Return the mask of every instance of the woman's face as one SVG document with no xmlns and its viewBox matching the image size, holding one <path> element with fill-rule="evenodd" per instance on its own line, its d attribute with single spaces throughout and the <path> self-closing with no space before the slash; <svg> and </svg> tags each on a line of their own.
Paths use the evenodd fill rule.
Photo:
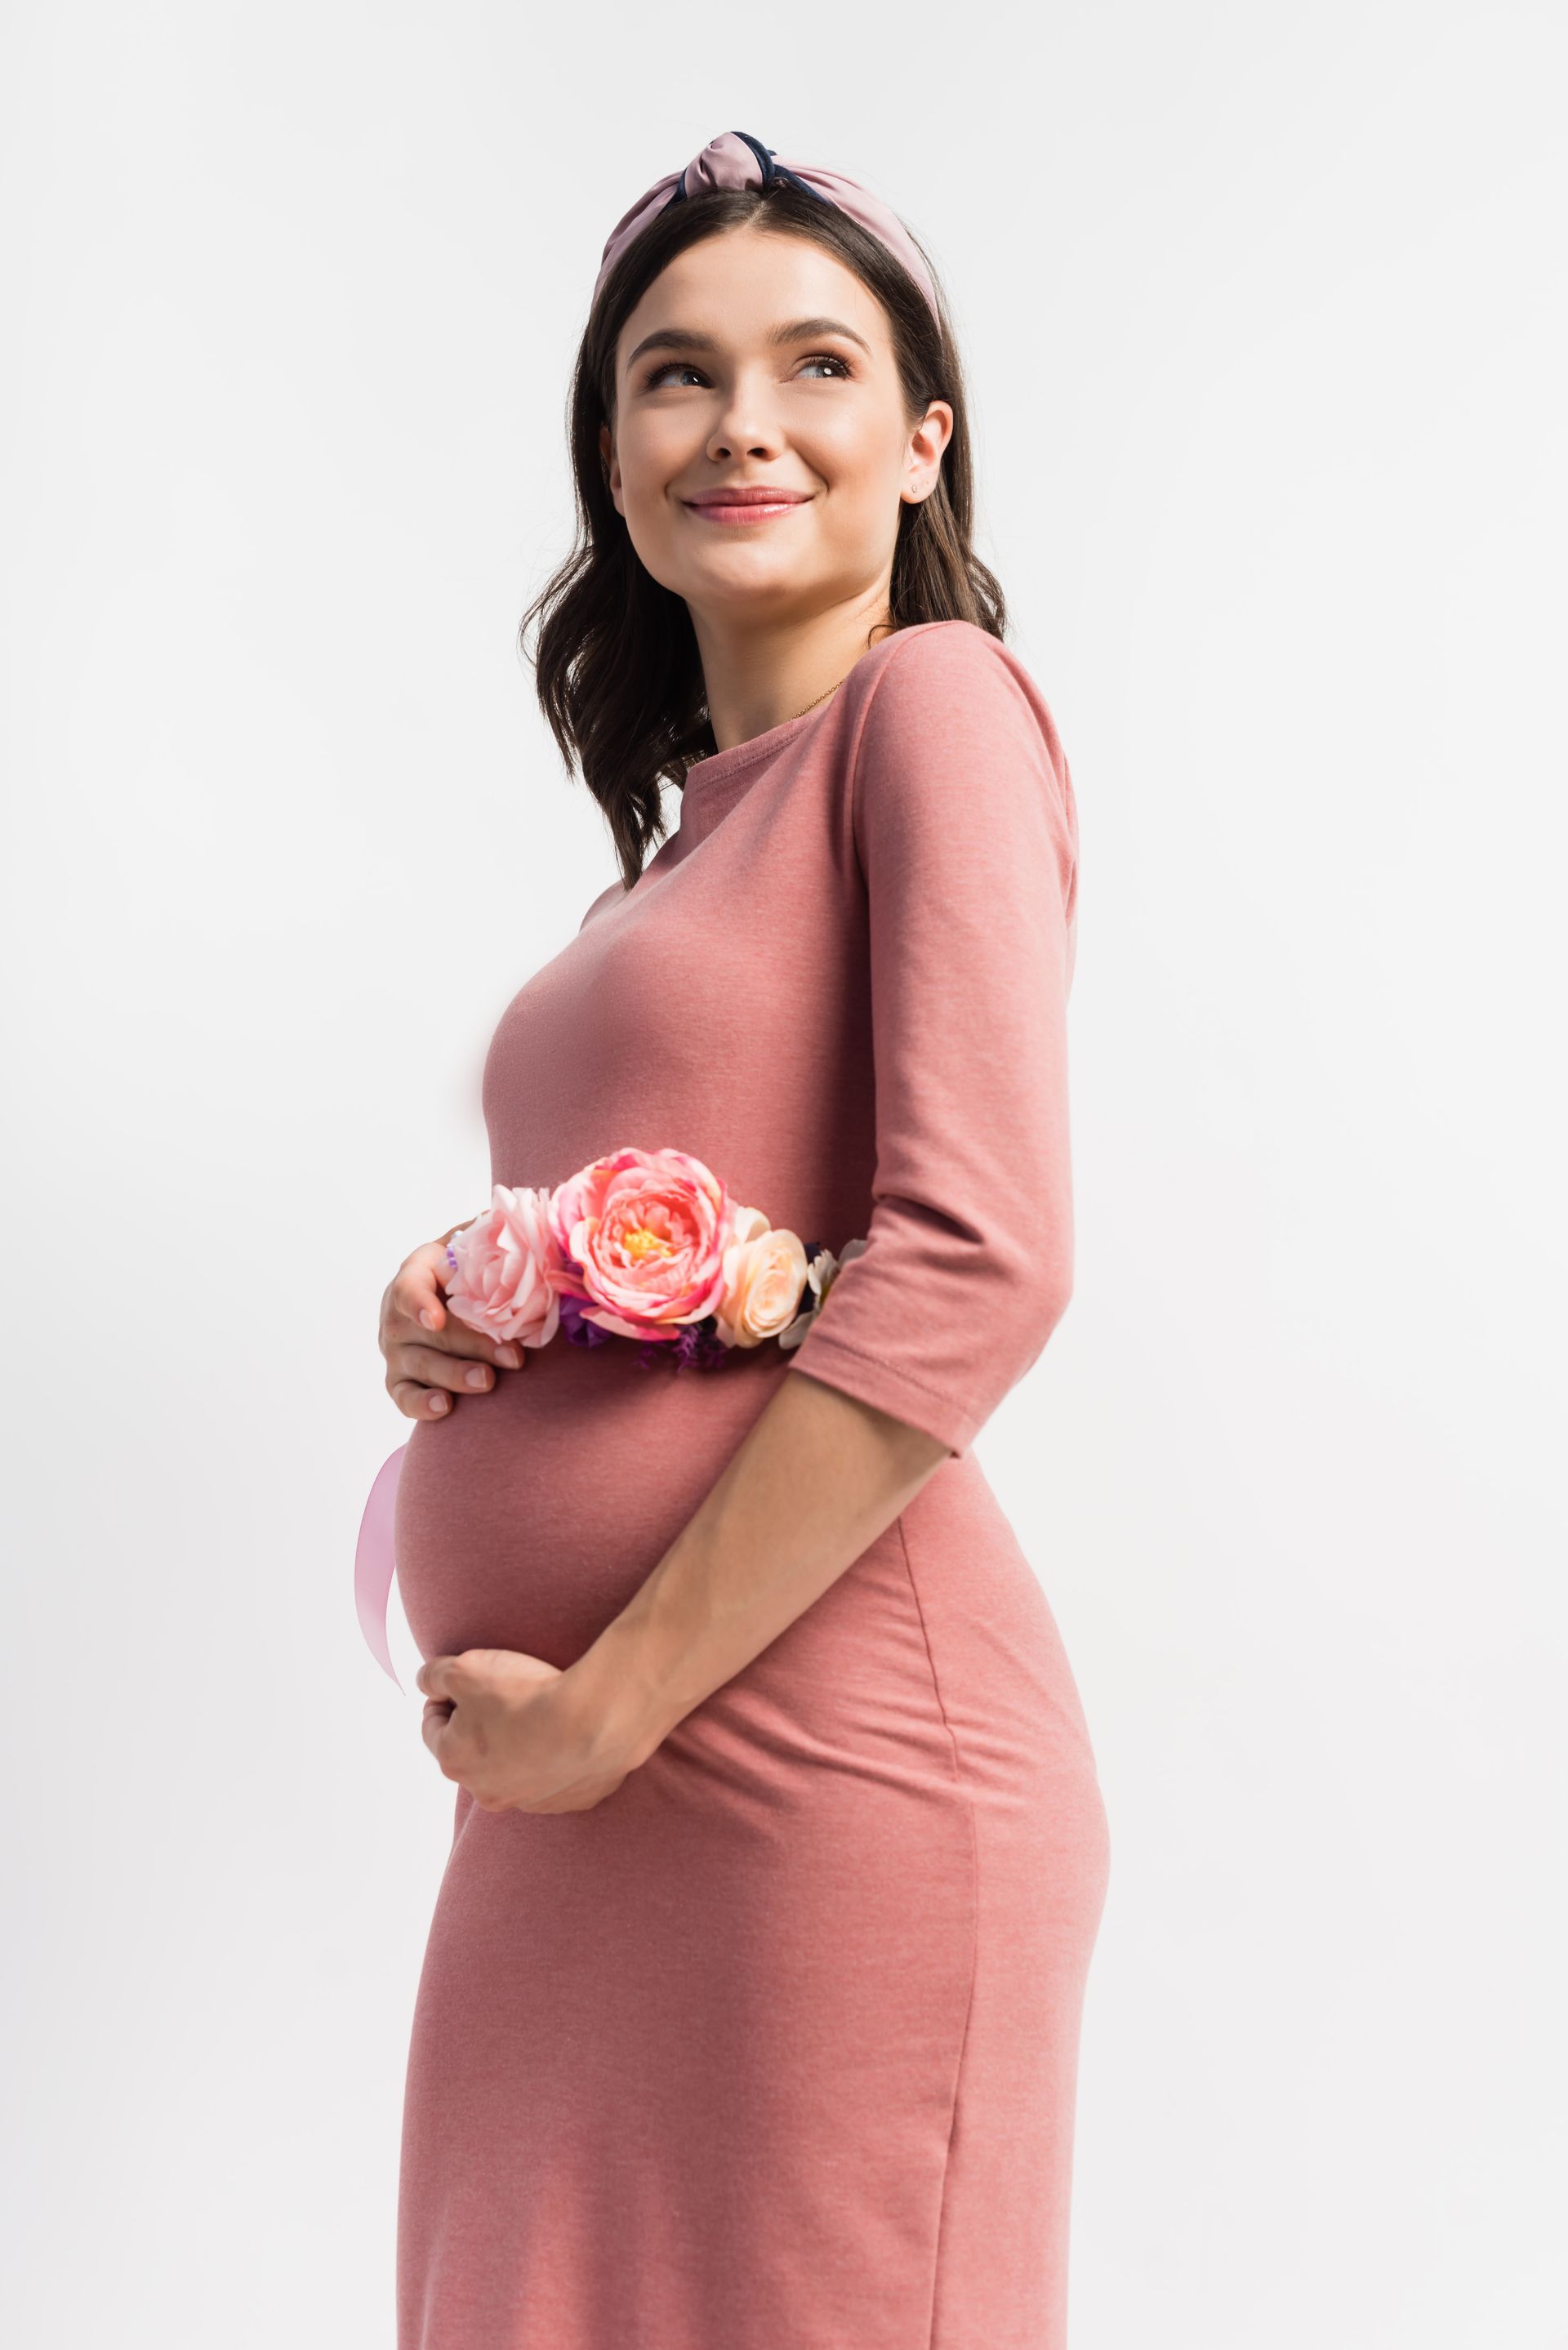
<svg viewBox="0 0 1568 2350">
<path fill-rule="evenodd" d="M 655 579 L 687 601 L 698 624 L 719 630 L 810 615 L 836 604 L 886 596 L 902 502 L 918 502 L 933 490 L 953 421 L 951 406 L 938 400 L 913 428 L 907 420 L 886 313 L 862 280 L 821 247 L 799 236 L 746 229 L 709 238 L 680 255 L 650 285 L 621 329 L 617 350 L 617 426 L 600 429 L 612 495 L 639 558 Z M 790 503 L 750 510 L 705 502 L 737 487 L 781 492 Z"/>
</svg>

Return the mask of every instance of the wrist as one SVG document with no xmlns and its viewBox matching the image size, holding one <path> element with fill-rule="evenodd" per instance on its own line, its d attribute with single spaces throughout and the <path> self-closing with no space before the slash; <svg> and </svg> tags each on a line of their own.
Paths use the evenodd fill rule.
<svg viewBox="0 0 1568 2350">
<path fill-rule="evenodd" d="M 597 1769 L 636 1769 L 651 1757 L 680 1717 L 666 1703 L 622 1617 L 617 1617 L 562 1675 L 559 1689 L 568 1722 L 588 1764 Z"/>
</svg>

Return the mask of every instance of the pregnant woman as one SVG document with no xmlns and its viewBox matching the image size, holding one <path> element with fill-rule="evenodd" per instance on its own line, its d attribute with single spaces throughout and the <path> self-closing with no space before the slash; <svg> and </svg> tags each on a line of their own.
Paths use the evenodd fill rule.
<svg viewBox="0 0 1568 2350">
<path fill-rule="evenodd" d="M 930 265 L 898 219 L 856 182 L 727 132 L 638 200 L 609 237 L 579 360 L 571 421 L 584 543 L 536 603 L 538 691 L 557 738 L 605 811 L 622 868 L 564 950 L 520 987 L 495 1028 L 482 1082 L 493 1180 L 543 1272 L 523 1343 L 506 1346 L 462 1286 L 474 1233 L 502 1229 L 497 1202 L 406 1261 L 382 1305 L 389 1391 L 414 1421 L 394 1505 L 397 1573 L 421 1665 L 425 1742 L 456 1790 L 454 1830 L 419 1988 L 406 2084 L 398 2279 L 400 2350 L 1059 2350 L 1065 2338 L 1070 2175 L 1082 1998 L 1108 1879 L 1107 1826 L 1084 1712 L 1050 1606 L 971 1449 L 987 1418 L 1039 1356 L 1070 1296 L 1073 1255 L 1065 1019 L 1075 934 L 1077 819 L 1068 765 L 1043 694 L 1003 639 L 1003 597 L 971 548 L 971 475 L 961 368 Z M 688 1317 L 648 1332 L 632 1309 L 675 1295 Z M 576 1291 L 556 1291 L 563 1232 L 577 1252 Z"/>
</svg>

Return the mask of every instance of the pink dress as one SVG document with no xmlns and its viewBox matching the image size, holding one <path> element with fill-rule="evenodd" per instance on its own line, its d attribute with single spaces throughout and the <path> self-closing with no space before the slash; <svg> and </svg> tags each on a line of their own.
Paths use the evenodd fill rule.
<svg viewBox="0 0 1568 2350">
<path fill-rule="evenodd" d="M 503 1646 L 568 1666 L 645 1580 L 784 1378 L 807 1375 L 914 1423 L 950 1450 L 903 1514 L 779 1638 L 693 1711 L 603 1804 L 563 1815 L 481 1812 L 462 1788 L 419 1986 L 407 2075 L 399 2231 L 399 2350 L 1059 2350 L 1064 2341 L 1071 2163 L 1081 2005 L 1108 1877 L 1108 1830 L 1083 1708 L 1050 1606 L 970 1447 L 990 1413 L 1038 1357 L 1070 1295 L 1073 1250 L 1064 1015 L 1074 959 L 1077 822 L 1069 773 L 1046 702 L 1015 654 L 972 624 L 947 621 L 907 629 L 867 651 L 831 700 L 691 769 L 679 823 L 630 891 L 605 889 L 570 943 L 509 1003 L 491 1043 L 483 1086 L 495 1182 L 550 1186 L 622 1143 L 695 1153 L 749 1206 L 835 1252 L 864 1234 L 799 1349 L 734 1349 L 718 1368 L 644 1367 L 633 1339 L 579 1347 L 559 1336 L 492 1390 L 412 1430 L 397 1496 L 396 1559 L 407 1619 L 424 1655 Z"/>
</svg>

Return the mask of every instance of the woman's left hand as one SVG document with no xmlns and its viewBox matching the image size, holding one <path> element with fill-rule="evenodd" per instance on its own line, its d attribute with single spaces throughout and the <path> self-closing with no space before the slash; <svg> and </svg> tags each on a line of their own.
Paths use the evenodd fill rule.
<svg viewBox="0 0 1568 2350">
<path fill-rule="evenodd" d="M 550 1814 L 590 1809 L 615 1792 L 634 1765 L 632 1757 L 602 1752 L 566 1698 L 566 1674 L 540 1659 L 520 1652 L 477 1648 L 426 1660 L 414 1678 L 427 1698 L 421 1728 L 424 1741 L 447 1777 L 464 1786 L 483 1810 Z"/>
</svg>

